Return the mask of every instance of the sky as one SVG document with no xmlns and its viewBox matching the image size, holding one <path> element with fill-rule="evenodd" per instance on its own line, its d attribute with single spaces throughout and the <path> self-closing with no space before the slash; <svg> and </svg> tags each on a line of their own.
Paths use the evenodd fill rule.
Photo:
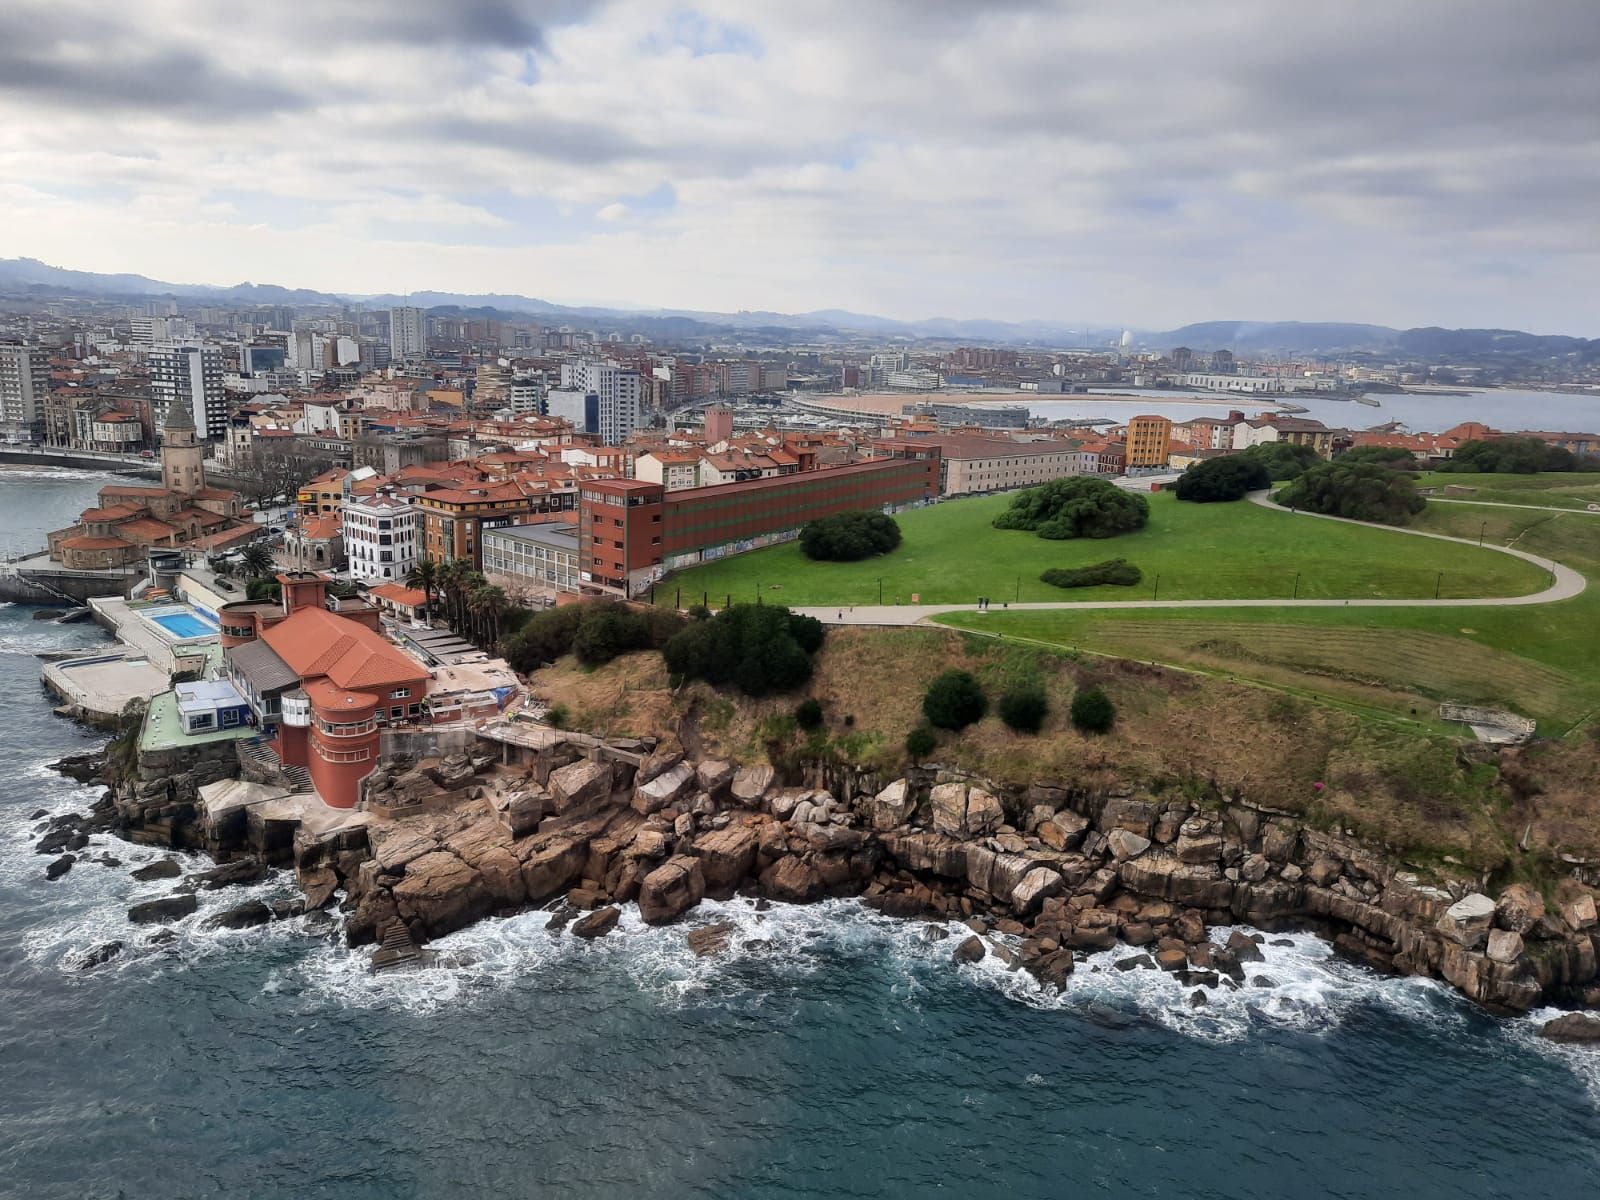
<svg viewBox="0 0 1600 1200">
<path fill-rule="evenodd" d="M 805 0 L 679 3 L 633 0 L 331 0 L 230 5 L 184 0 L 5 0 L 0 15 L 0 257 L 31 256 L 57 266 L 226 285 L 247 281 L 361 294 L 422 290 L 517 293 L 559 302 L 727 311 L 845 309 L 907 319 L 943 316 L 1167 328 L 1210 319 L 1345 320 L 1397 325 L 1494 326 L 1600 336 L 1600 13 L 1594 0 L 1280 0 L 1061 0 Z"/>
</svg>

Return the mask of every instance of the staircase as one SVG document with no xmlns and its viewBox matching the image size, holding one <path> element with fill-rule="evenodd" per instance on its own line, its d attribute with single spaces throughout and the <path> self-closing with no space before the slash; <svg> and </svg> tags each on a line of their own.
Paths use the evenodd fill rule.
<svg viewBox="0 0 1600 1200">
<path fill-rule="evenodd" d="M 371 962 L 371 968 L 374 973 L 379 973 L 419 966 L 424 956 L 413 940 L 406 926 L 401 921 L 393 920 L 386 926 L 380 946 L 374 953 Z"/>
<path fill-rule="evenodd" d="M 279 784 L 297 793 L 314 791 L 309 771 L 305 767 L 283 764 L 269 743 L 261 735 L 246 739 L 241 739 L 234 744 L 244 776 L 257 782 Z"/>
</svg>

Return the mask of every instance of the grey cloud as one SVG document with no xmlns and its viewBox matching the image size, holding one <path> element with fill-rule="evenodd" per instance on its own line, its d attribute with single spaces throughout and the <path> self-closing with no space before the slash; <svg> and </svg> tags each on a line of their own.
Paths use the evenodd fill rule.
<svg viewBox="0 0 1600 1200">
<path fill-rule="evenodd" d="M 164 27 L 84 21 L 61 7 L 42 8 L 21 4 L 0 11 L 0 92 L 67 109 L 100 111 L 111 105 L 118 109 L 176 112 L 218 120 L 309 108 L 312 97 L 264 75 L 231 70 L 220 51 L 212 59 L 189 47 L 173 45 Z M 97 51 L 90 62 L 73 49 L 87 46 Z"/>
</svg>

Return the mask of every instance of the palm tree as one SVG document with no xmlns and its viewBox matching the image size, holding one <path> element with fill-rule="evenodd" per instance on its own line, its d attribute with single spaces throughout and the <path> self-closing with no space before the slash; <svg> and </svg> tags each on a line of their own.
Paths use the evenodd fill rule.
<svg viewBox="0 0 1600 1200">
<path fill-rule="evenodd" d="M 507 598 L 503 589 L 497 585 L 484 583 L 474 589 L 469 595 L 469 605 L 478 622 L 479 644 L 490 648 L 499 641 L 499 618 L 507 606 Z"/>
<path fill-rule="evenodd" d="M 437 582 L 444 606 L 447 625 L 454 631 L 458 629 L 457 602 L 462 578 L 464 574 L 463 561 L 459 559 L 452 559 L 445 562 L 437 568 Z"/>
<path fill-rule="evenodd" d="M 249 578 L 253 579 L 260 578 L 268 574 L 274 565 L 273 555 L 268 546 L 262 541 L 254 541 L 242 551 L 242 562 Z"/>
<path fill-rule="evenodd" d="M 424 616 L 430 615 L 432 603 L 439 576 L 438 565 L 430 559 L 422 559 L 413 566 L 406 579 L 406 586 L 423 590 L 425 597 Z"/>
</svg>

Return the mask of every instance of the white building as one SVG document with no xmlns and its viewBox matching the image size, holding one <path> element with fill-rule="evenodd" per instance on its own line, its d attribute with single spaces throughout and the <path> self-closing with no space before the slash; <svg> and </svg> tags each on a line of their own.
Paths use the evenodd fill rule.
<svg viewBox="0 0 1600 1200">
<path fill-rule="evenodd" d="M 404 582 L 418 562 L 420 542 L 420 522 L 411 500 L 405 496 L 384 491 L 372 496 L 346 497 L 341 506 L 345 555 L 352 578 L 364 583 Z"/>
<path fill-rule="evenodd" d="M 390 336 L 389 340 L 390 356 L 393 361 L 423 358 L 427 350 L 425 310 L 419 307 L 399 306 L 390 310 L 389 319 Z"/>
<path fill-rule="evenodd" d="M 216 346 L 191 343 L 155 348 L 149 358 L 151 379 L 153 420 L 158 428 L 164 428 L 168 412 L 173 402 L 180 397 L 185 401 L 194 417 L 197 437 L 202 441 L 220 439 L 228 431 L 228 415 L 221 352 Z"/>
<path fill-rule="evenodd" d="M 562 389 L 598 397 L 595 430 L 606 445 L 619 445 L 641 424 L 643 387 L 641 376 L 637 371 L 622 367 L 614 362 L 586 359 L 563 362 L 562 367 Z"/>
<path fill-rule="evenodd" d="M 43 348 L 9 344 L 0 346 L 0 424 L 6 441 L 34 442 L 38 440 L 42 429 L 44 403 L 48 393 L 49 373 L 47 352 Z"/>
</svg>

